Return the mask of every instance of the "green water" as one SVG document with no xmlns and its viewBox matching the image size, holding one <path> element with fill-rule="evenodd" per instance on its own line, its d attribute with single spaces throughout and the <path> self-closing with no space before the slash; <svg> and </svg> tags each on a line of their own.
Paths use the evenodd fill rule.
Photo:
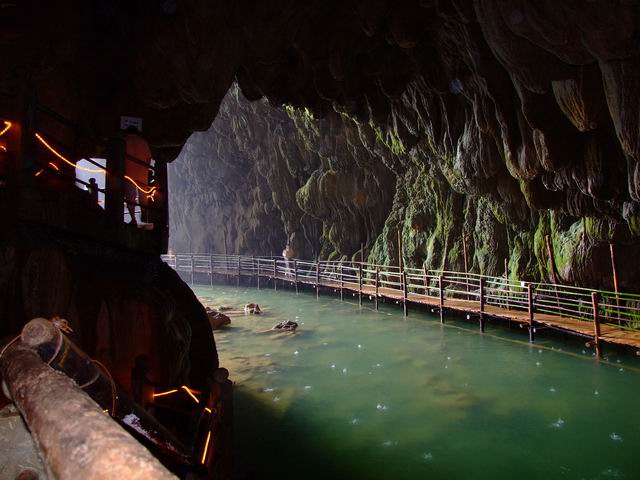
<svg viewBox="0 0 640 480">
<path fill-rule="evenodd" d="M 471 322 L 449 319 L 443 328 L 435 315 L 411 312 L 406 320 L 398 306 L 385 304 L 378 313 L 369 305 L 359 308 L 355 299 L 342 302 L 337 298 L 310 293 L 218 287 L 196 287 L 196 292 L 205 305 L 259 303 L 266 313 L 261 316 L 234 316 L 231 328 L 215 333 L 221 365 L 229 368 L 235 383 L 235 430 L 237 478 L 322 479 L 579 479 L 640 478 L 640 365 L 634 356 L 610 353 L 604 362 L 597 362 L 581 342 L 554 338 L 542 331 L 535 346 L 526 344 L 526 333 L 490 324 L 483 336 Z M 260 333 L 286 318 L 301 323 L 296 334 Z"/>
</svg>

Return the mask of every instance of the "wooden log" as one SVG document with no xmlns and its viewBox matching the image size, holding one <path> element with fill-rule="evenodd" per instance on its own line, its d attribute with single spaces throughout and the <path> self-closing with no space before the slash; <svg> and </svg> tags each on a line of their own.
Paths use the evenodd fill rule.
<svg viewBox="0 0 640 480">
<path fill-rule="evenodd" d="M 443 275 L 439 275 L 438 279 L 439 291 L 439 306 L 440 320 L 443 325 L 444 323 L 444 296 L 443 279 Z"/>
<path fill-rule="evenodd" d="M 403 313 L 405 317 L 408 315 L 408 310 L 407 301 L 408 295 L 407 278 L 406 271 L 402 271 L 402 278 L 403 302 Z"/>
<path fill-rule="evenodd" d="M 527 283 L 527 299 L 528 313 L 529 327 L 528 325 L 529 333 L 529 340 L 532 344 L 535 340 L 535 331 L 533 323 L 534 319 L 534 310 L 533 291 L 533 287 L 531 283 Z"/>
<path fill-rule="evenodd" d="M 296 294 L 298 294 L 298 279 L 297 264 L 297 260 L 295 259 L 293 260 L 294 272 L 294 281 Z"/>
<path fill-rule="evenodd" d="M 375 277 L 375 309 L 378 310 L 379 306 L 379 267 L 376 266 Z"/>
<path fill-rule="evenodd" d="M 484 313 L 485 309 L 485 282 L 484 278 L 481 278 L 479 288 L 480 292 L 479 293 L 479 307 L 480 313 L 479 315 L 480 331 L 484 333 L 485 327 L 485 317 Z"/>
<path fill-rule="evenodd" d="M 601 357 L 602 354 L 600 342 L 600 325 L 599 304 L 598 293 L 592 292 L 591 296 L 592 296 L 593 319 L 594 329 L 594 344 L 596 352 L 596 357 Z"/>
<path fill-rule="evenodd" d="M 177 478 L 172 474 L 137 441 L 107 415 L 103 413 L 102 409 L 67 376 L 51 369 L 31 348 L 18 344 L 7 349 L 0 360 L 0 370 L 11 395 L 27 424 L 46 464 L 49 477 L 61 480 L 84 479 L 95 479 L 100 480 L 134 478 L 141 480 L 168 480 Z"/>
<path fill-rule="evenodd" d="M 362 306 L 362 273 L 363 269 L 362 267 L 362 263 L 360 263 L 359 268 L 358 278 L 359 280 L 359 305 Z"/>
</svg>

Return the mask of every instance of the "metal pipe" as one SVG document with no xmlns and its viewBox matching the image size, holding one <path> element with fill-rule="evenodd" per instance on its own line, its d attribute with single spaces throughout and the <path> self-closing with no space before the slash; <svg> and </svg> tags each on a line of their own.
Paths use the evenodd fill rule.
<svg viewBox="0 0 640 480">
<path fill-rule="evenodd" d="M 32 350 L 25 345 L 17 344 L 8 348 L 0 359 L 0 370 L 11 395 L 27 424 L 46 464 L 49 477 L 61 480 L 71 480 L 86 478 L 101 480 L 130 478 L 139 480 L 176 479 L 171 473 L 139 443 L 105 414 L 100 407 L 67 376 L 52 369 Z"/>
</svg>

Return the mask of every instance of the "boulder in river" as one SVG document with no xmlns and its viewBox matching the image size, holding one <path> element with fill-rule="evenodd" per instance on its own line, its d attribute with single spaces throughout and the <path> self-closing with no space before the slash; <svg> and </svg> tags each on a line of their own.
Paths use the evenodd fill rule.
<svg viewBox="0 0 640 480">
<path fill-rule="evenodd" d="M 258 304 L 254 303 L 250 303 L 246 305 L 245 304 L 244 310 L 245 314 L 260 314 L 261 310 Z"/>
<path fill-rule="evenodd" d="M 218 330 L 225 326 L 230 324 L 231 322 L 230 318 L 226 315 L 222 313 L 214 311 L 208 311 L 207 314 L 210 323 L 213 330 Z"/>
<path fill-rule="evenodd" d="M 277 324 L 273 327 L 272 326 L 272 330 L 285 331 L 294 331 L 298 328 L 298 323 L 290 320 L 286 320 Z"/>
</svg>

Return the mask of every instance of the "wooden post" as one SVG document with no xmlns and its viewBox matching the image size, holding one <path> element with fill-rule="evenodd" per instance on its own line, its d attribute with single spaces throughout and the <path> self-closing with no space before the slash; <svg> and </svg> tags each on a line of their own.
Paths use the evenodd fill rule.
<svg viewBox="0 0 640 480">
<path fill-rule="evenodd" d="M 485 320 L 484 316 L 485 304 L 485 282 L 484 278 L 480 278 L 480 296 L 479 300 L 480 308 L 480 320 L 479 318 L 480 326 L 480 331 L 484 333 L 485 327 Z"/>
<path fill-rule="evenodd" d="M 210 266 L 210 286 L 214 285 L 213 284 L 213 256 L 211 255 L 209 256 Z"/>
<path fill-rule="evenodd" d="M 406 271 L 402 270 L 402 278 L 403 300 L 403 311 L 405 318 L 408 314 L 407 301 L 408 294 L 407 279 Z"/>
<path fill-rule="evenodd" d="M 260 258 L 258 258 L 257 261 L 257 288 L 260 289 L 260 281 L 261 271 Z"/>
<path fill-rule="evenodd" d="M 340 299 L 343 300 L 343 291 L 344 285 L 343 272 L 343 268 L 341 263 L 339 266 L 340 286 Z"/>
<path fill-rule="evenodd" d="M 617 310 L 618 324 L 620 324 L 620 308 L 619 289 L 617 272 L 616 267 L 615 255 L 614 248 L 614 244 L 611 242 L 609 245 L 611 262 L 613 279 L 614 290 L 616 297 L 616 306 Z"/>
<path fill-rule="evenodd" d="M 298 281 L 297 264 L 297 260 L 295 259 L 293 260 L 294 272 L 294 277 L 295 289 L 297 295 L 298 293 Z"/>
<path fill-rule="evenodd" d="M 190 258 L 191 262 L 191 284 L 193 287 L 194 281 L 194 255 L 192 254 Z"/>
<path fill-rule="evenodd" d="M 529 340 L 532 344 L 535 340 L 535 333 L 533 324 L 534 316 L 533 288 L 530 282 L 527 286 L 527 303 L 528 309 L 529 331 Z"/>
<path fill-rule="evenodd" d="M 594 333 L 594 344 L 596 352 L 596 355 L 598 358 L 602 355 L 600 343 L 600 323 L 599 310 L 598 293 L 592 291 L 592 305 L 593 311 Z"/>
<path fill-rule="evenodd" d="M 241 286 L 240 285 L 241 269 L 241 259 L 240 255 L 238 255 L 237 270 L 237 287 Z"/>
<path fill-rule="evenodd" d="M 362 263 L 359 266 L 359 305 L 362 306 Z"/>
<path fill-rule="evenodd" d="M 275 258 L 273 258 L 273 280 L 274 290 L 277 290 L 277 259 Z"/>
<path fill-rule="evenodd" d="M 439 289 L 439 306 L 440 320 L 443 325 L 444 323 L 444 296 L 443 279 L 443 275 L 439 275 L 438 279 Z"/>
<path fill-rule="evenodd" d="M 320 284 L 320 263 L 319 259 L 317 259 L 316 264 L 316 292 L 317 298 L 319 298 Z"/>
<path fill-rule="evenodd" d="M 379 297 L 379 267 L 376 266 L 375 277 L 375 309 L 378 310 L 379 304 L 378 306 Z"/>
</svg>

